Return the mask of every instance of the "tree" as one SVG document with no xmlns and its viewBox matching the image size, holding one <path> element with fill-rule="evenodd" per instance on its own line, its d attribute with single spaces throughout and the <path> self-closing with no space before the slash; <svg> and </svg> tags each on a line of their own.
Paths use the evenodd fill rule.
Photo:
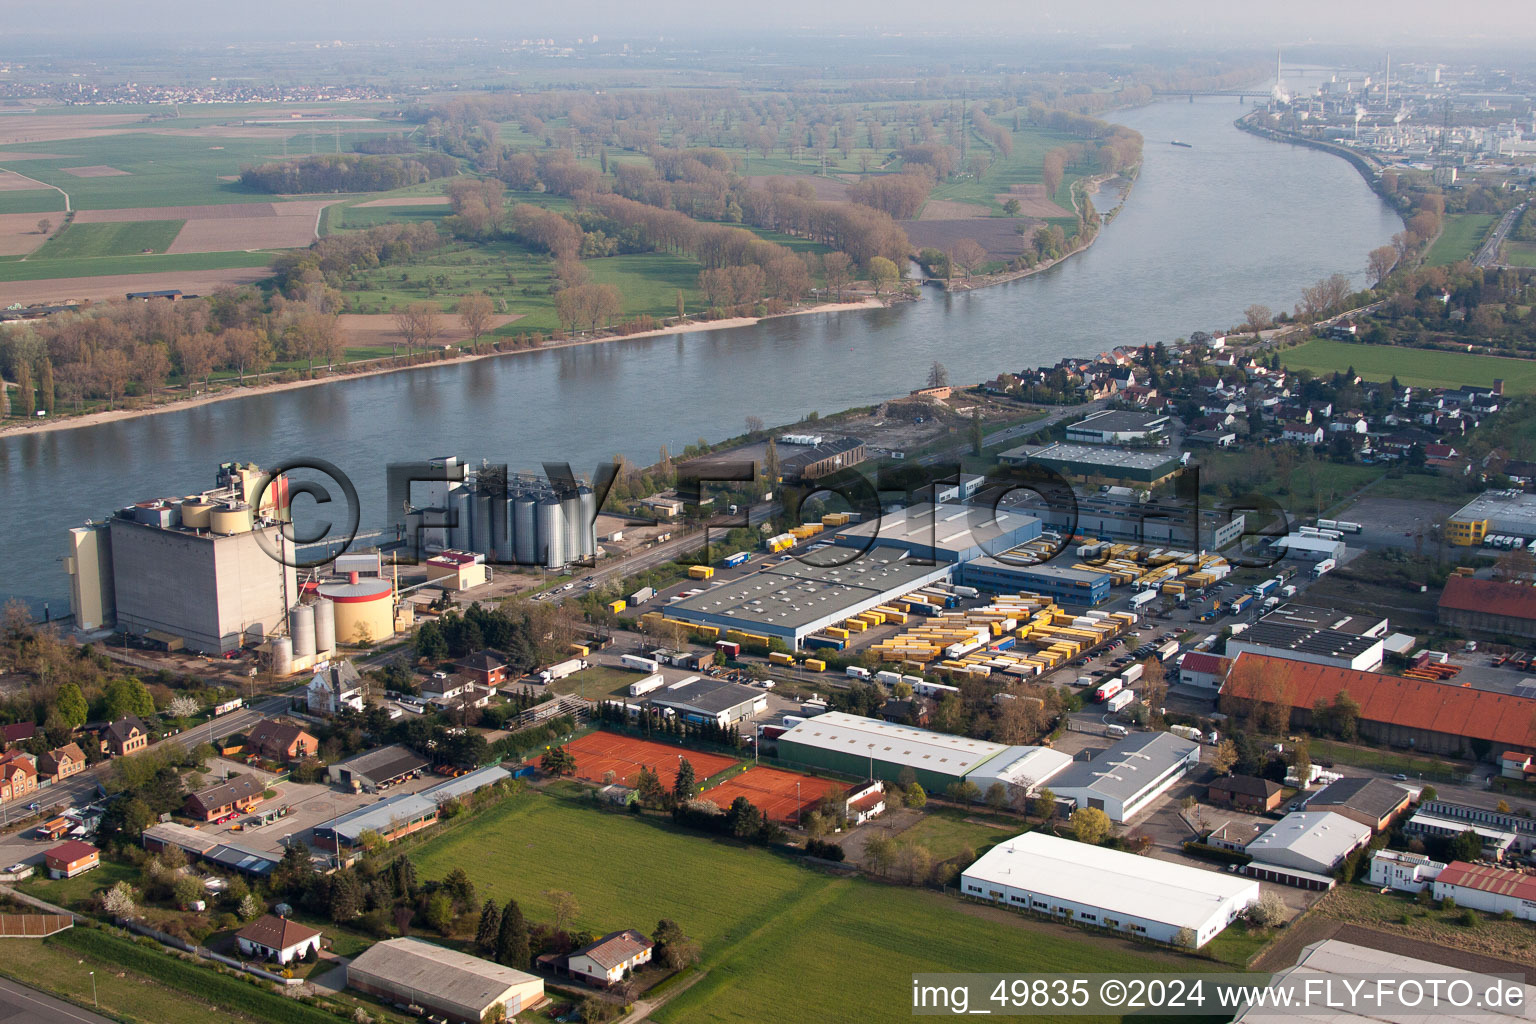
<svg viewBox="0 0 1536 1024">
<path fill-rule="evenodd" d="M 657 773 L 643 766 L 637 778 L 636 788 L 637 798 L 642 807 L 660 807 L 665 801 L 666 793 Z"/>
<path fill-rule="evenodd" d="M 331 876 L 331 884 L 327 909 L 332 922 L 344 923 L 358 917 L 366 907 L 366 893 L 356 872 L 349 870 L 341 870 Z"/>
<path fill-rule="evenodd" d="M 202 331 L 196 331 L 184 335 L 176 341 L 176 354 L 184 376 L 188 384 L 201 379 L 206 387 L 219 355 L 219 346 L 214 336 Z"/>
<path fill-rule="evenodd" d="M 128 381 L 132 376 L 133 371 L 127 353 L 117 348 L 110 348 L 97 354 L 90 364 L 92 377 L 95 385 L 108 399 L 109 409 L 115 409 L 116 402 L 122 395 Z"/>
<path fill-rule="evenodd" d="M 908 807 L 914 809 L 922 809 L 926 804 L 927 797 L 924 788 L 918 783 L 914 781 L 905 788 L 905 799 Z"/>
<path fill-rule="evenodd" d="M 1266 306 L 1259 304 L 1249 305 L 1245 312 L 1245 324 L 1253 334 L 1256 340 L 1260 337 L 1260 333 L 1271 325 L 1273 317 L 1272 311 Z"/>
<path fill-rule="evenodd" d="M 985 795 L 985 802 L 992 811 L 999 812 L 1009 806 L 1009 795 L 1006 786 L 1000 782 L 994 782 L 987 789 Z"/>
<path fill-rule="evenodd" d="M 1335 730 L 1342 739 L 1349 740 L 1355 739 L 1361 707 L 1347 691 L 1341 690 L 1335 697 L 1331 710 Z"/>
<path fill-rule="evenodd" d="M 545 773 L 556 777 L 573 774 L 576 768 L 575 757 L 562 746 L 555 746 L 547 749 L 541 759 L 540 767 Z"/>
<path fill-rule="evenodd" d="M 442 934 L 447 935 L 452 931 L 453 917 L 452 902 L 444 892 L 433 893 L 427 900 L 424 915 L 427 925 Z"/>
<path fill-rule="evenodd" d="M 16 397 L 12 404 L 12 410 L 15 414 L 24 418 L 31 418 L 35 411 L 35 391 L 29 366 L 27 362 L 21 361 L 16 364 L 14 373 Z"/>
<path fill-rule="evenodd" d="M 1481 836 L 1474 830 L 1468 829 L 1450 840 L 1447 854 L 1449 859 L 1470 862 L 1476 861 L 1482 857 L 1483 843 Z"/>
<path fill-rule="evenodd" d="M 746 417 L 745 425 L 747 434 L 754 435 L 761 433 L 766 427 L 762 418 L 758 416 L 753 415 Z"/>
<path fill-rule="evenodd" d="M 983 424 L 979 407 L 973 408 L 970 427 L 972 454 L 978 458 L 983 454 L 984 446 Z"/>
<path fill-rule="evenodd" d="M 1230 739 L 1225 739 L 1220 742 L 1213 751 L 1211 762 L 1213 769 L 1220 775 L 1230 774 L 1237 761 L 1237 752 L 1235 743 Z"/>
<path fill-rule="evenodd" d="M 493 953 L 497 945 L 501 919 L 501 909 L 492 898 L 487 898 L 482 908 L 476 934 L 476 945 L 482 952 Z"/>
<path fill-rule="evenodd" d="M 459 320 L 462 327 L 469 332 L 471 348 L 478 351 L 480 338 L 490 329 L 494 308 L 493 299 L 482 293 L 475 293 L 461 296 L 457 309 Z"/>
<path fill-rule="evenodd" d="M 264 370 L 270 358 L 264 336 L 247 328 L 236 328 L 223 332 L 219 337 L 227 364 L 237 372 L 238 383 L 242 386 L 245 372 L 259 373 Z"/>
<path fill-rule="evenodd" d="M 652 936 L 654 957 L 670 970 L 678 971 L 697 962 L 700 955 L 699 944 L 688 937 L 676 923 L 669 919 L 660 919 Z"/>
<path fill-rule="evenodd" d="M 972 239 L 965 238 L 959 240 L 951 247 L 949 255 L 953 264 L 960 269 L 962 273 L 968 276 L 985 264 L 989 254 L 979 243 Z"/>
<path fill-rule="evenodd" d="M 199 703 L 196 698 L 188 694 L 179 694 L 167 704 L 166 711 L 171 718 L 186 718 L 196 714 L 200 707 Z"/>
<path fill-rule="evenodd" d="M 439 308 L 430 302 L 416 302 L 394 312 L 394 319 L 397 331 L 407 346 L 407 360 L 410 361 L 417 346 L 428 347 L 441 333 L 441 316 Z"/>
<path fill-rule="evenodd" d="M 844 292 L 850 281 L 851 275 L 852 259 L 846 252 L 834 251 L 824 255 L 822 259 L 823 270 L 828 289 L 834 293 L 837 301 L 842 301 Z"/>
<path fill-rule="evenodd" d="M 1019 217 L 1022 208 L 1020 201 L 1016 198 L 1010 198 L 1004 203 L 1003 207 L 1005 215 L 1011 217 Z"/>
<path fill-rule="evenodd" d="M 979 786 L 974 782 L 968 779 L 953 783 L 946 788 L 945 795 L 949 801 L 960 804 L 972 804 L 981 798 L 981 792 Z"/>
<path fill-rule="evenodd" d="M 241 920 L 248 922 L 253 920 L 262 914 L 265 909 L 264 905 L 254 894 L 247 892 L 241 900 L 238 906 L 237 913 Z"/>
<path fill-rule="evenodd" d="M 673 794 L 675 801 L 680 804 L 692 798 L 696 788 L 696 779 L 695 770 L 687 758 L 683 757 L 679 761 L 678 769 L 674 780 Z"/>
<path fill-rule="evenodd" d="M 329 365 L 337 360 L 343 350 L 343 344 L 336 316 L 325 313 L 307 312 L 297 317 L 289 326 L 285 334 L 295 356 L 306 361 L 308 371 L 312 376 L 316 361 L 322 361 Z"/>
<path fill-rule="evenodd" d="M 1193 929 L 1186 927 L 1182 927 L 1175 934 L 1173 938 L 1173 945 L 1187 949 L 1194 949 L 1197 945 L 1197 936 Z"/>
<path fill-rule="evenodd" d="M 553 916 L 553 926 L 556 931 L 564 931 L 576 918 L 580 912 L 579 906 L 575 896 L 571 892 L 562 890 L 546 890 L 542 894 L 550 903 Z"/>
<path fill-rule="evenodd" d="M 51 233 L 53 225 L 51 219 L 44 217 L 37 222 L 37 232 L 45 236 Z"/>
<path fill-rule="evenodd" d="M 108 721 L 114 721 L 131 714 L 143 719 L 153 716 L 155 710 L 152 696 L 142 682 L 132 676 L 116 678 L 107 684 L 104 694 L 103 717 Z"/>
<path fill-rule="evenodd" d="M 874 292 L 877 298 L 888 292 L 894 288 L 900 277 L 898 269 L 893 261 L 882 256 L 874 256 L 869 261 L 868 267 Z"/>
<path fill-rule="evenodd" d="M 443 880 L 442 889 L 451 899 L 455 913 L 467 912 L 473 905 L 475 898 L 475 885 L 462 867 L 454 867 Z"/>
<path fill-rule="evenodd" d="M 1374 249 L 1368 254 L 1367 261 L 1368 274 L 1375 286 L 1379 287 L 1390 273 L 1399 258 L 1396 248 L 1391 245 L 1384 245 Z"/>
<path fill-rule="evenodd" d="M 38 390 L 39 406 L 44 413 L 51 416 L 54 411 L 57 394 L 52 360 L 45 355 L 41 360 Z"/>
<path fill-rule="evenodd" d="M 137 908 L 135 894 L 132 888 L 124 881 L 119 881 L 108 891 L 102 899 L 103 910 L 110 916 L 114 918 L 128 918 L 134 916 Z"/>
<path fill-rule="evenodd" d="M 495 958 L 498 963 L 520 970 L 525 970 L 529 967 L 531 958 L 529 934 L 527 924 L 519 905 L 515 899 L 509 899 L 503 908 L 497 936 Z"/>
<path fill-rule="evenodd" d="M 79 728 L 88 718 L 89 709 L 78 685 L 72 682 L 65 682 L 57 688 L 54 700 L 54 708 L 63 723 L 71 729 Z"/>
<path fill-rule="evenodd" d="M 1070 823 L 1077 840 L 1090 845 L 1098 845 L 1108 837 L 1111 829 L 1111 823 L 1107 814 L 1099 808 L 1086 807 L 1075 810 L 1070 819 Z"/>
<path fill-rule="evenodd" d="M 1261 895 L 1259 900 L 1248 908 L 1247 913 L 1248 920 L 1259 927 L 1271 928 L 1283 923 L 1287 915 L 1287 909 L 1283 899 L 1274 890 L 1265 890 Z"/>
<path fill-rule="evenodd" d="M 1044 821 L 1048 820 L 1054 817 L 1056 811 L 1055 804 L 1056 797 L 1053 791 L 1048 788 L 1041 788 L 1032 799 L 1030 809 L 1032 814 Z"/>
<path fill-rule="evenodd" d="M 941 388 L 947 386 L 949 382 L 949 376 L 946 366 L 935 360 L 931 365 L 927 379 L 927 388 Z"/>
</svg>

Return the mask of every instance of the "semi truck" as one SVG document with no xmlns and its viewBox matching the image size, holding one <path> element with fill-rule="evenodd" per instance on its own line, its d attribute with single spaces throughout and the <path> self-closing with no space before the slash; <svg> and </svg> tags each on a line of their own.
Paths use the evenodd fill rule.
<svg viewBox="0 0 1536 1024">
<path fill-rule="evenodd" d="M 1177 656 L 1180 644 L 1175 640 L 1171 640 L 1164 643 L 1159 647 L 1157 652 L 1160 659 L 1165 662 Z"/>
<path fill-rule="evenodd" d="M 621 667 L 638 671 L 655 672 L 659 670 L 659 662 L 655 659 L 633 654 L 626 654 L 621 656 Z"/>
<path fill-rule="evenodd" d="M 1250 594 L 1244 594 L 1232 600 L 1228 609 L 1231 614 L 1235 615 L 1240 614 L 1253 604 L 1255 598 Z"/>
<path fill-rule="evenodd" d="M 870 678 L 871 674 L 869 670 L 858 666 L 848 666 L 845 673 L 848 677 L 866 680 Z"/>
<path fill-rule="evenodd" d="M 1156 590 L 1146 590 L 1135 595 L 1130 599 L 1129 606 L 1133 611 L 1137 611 L 1144 607 L 1158 597 Z"/>
<path fill-rule="evenodd" d="M 723 562 L 724 567 L 735 567 L 743 564 L 749 560 L 750 556 L 749 552 L 738 552 L 727 557 Z"/>
<path fill-rule="evenodd" d="M 1336 560 L 1332 558 L 1328 558 L 1316 563 L 1311 570 L 1311 578 L 1316 579 L 1333 570 L 1336 566 Z"/>
<path fill-rule="evenodd" d="M 1134 691 L 1122 689 L 1106 701 L 1106 709 L 1111 712 L 1118 712 L 1132 703 L 1136 699 Z"/>
<path fill-rule="evenodd" d="M 586 660 L 579 658 L 572 658 L 552 665 L 538 673 L 537 679 L 546 684 L 565 677 L 588 667 Z"/>
<path fill-rule="evenodd" d="M 1104 703 L 1124 689 L 1125 683 L 1124 679 L 1118 677 L 1100 684 L 1094 691 L 1094 702 Z"/>
<path fill-rule="evenodd" d="M 1269 596 L 1280 586 L 1280 580 L 1277 578 L 1271 578 L 1260 583 L 1251 588 L 1249 592 L 1255 597 L 1260 598 L 1264 598 Z"/>
<path fill-rule="evenodd" d="M 1194 742 L 1199 743 L 1202 739 L 1202 733 L 1196 727 L 1181 725 L 1175 725 L 1170 727 L 1168 731 L 1173 734 Z"/>
<path fill-rule="evenodd" d="M 1142 663 L 1138 663 L 1128 667 L 1121 676 L 1127 686 L 1141 679 L 1144 672 L 1144 667 Z"/>
<path fill-rule="evenodd" d="M 665 682 L 664 677 L 658 672 L 647 676 L 631 684 L 628 689 L 628 696 L 637 697 L 653 691 L 663 686 Z"/>
</svg>

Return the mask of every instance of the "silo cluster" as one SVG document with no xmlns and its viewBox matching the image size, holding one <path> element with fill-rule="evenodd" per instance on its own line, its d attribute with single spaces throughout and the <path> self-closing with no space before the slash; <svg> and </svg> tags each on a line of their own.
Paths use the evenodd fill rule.
<svg viewBox="0 0 1536 1024">
<path fill-rule="evenodd" d="M 597 510 L 596 495 L 587 484 L 558 487 L 541 478 L 497 475 L 471 481 L 450 491 L 448 505 L 454 525 L 447 530 L 447 547 L 457 550 L 482 554 L 490 561 L 559 569 L 569 563 L 593 558 L 596 552 L 594 521 Z"/>
</svg>

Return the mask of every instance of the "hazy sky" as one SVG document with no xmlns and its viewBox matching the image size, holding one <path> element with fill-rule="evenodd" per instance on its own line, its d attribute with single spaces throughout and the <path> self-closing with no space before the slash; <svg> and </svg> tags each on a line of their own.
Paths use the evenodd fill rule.
<svg viewBox="0 0 1536 1024">
<path fill-rule="evenodd" d="M 1025 0 L 784 0 L 752 5 L 735 0 L 457 0 L 268 0 L 247 4 L 192 0 L 5 0 L 4 36 L 47 36 L 61 42 L 71 37 L 125 34 L 209 38 L 374 39 L 416 34 L 510 38 L 556 34 L 564 38 L 595 33 L 641 39 L 659 34 L 746 33 L 819 27 L 851 32 L 933 32 L 1003 36 L 1082 34 L 1125 42 L 1224 39 L 1260 45 L 1308 42 L 1388 43 L 1401 41 L 1508 44 L 1512 39 L 1536 37 L 1536 17 L 1530 0 L 1474 0 L 1449 5 L 1440 0 L 1195 0 L 1096 0 L 1090 3 Z"/>
</svg>

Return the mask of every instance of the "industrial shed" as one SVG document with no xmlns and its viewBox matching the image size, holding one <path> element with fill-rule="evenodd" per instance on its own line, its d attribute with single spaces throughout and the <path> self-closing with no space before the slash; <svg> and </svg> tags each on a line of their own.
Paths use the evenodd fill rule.
<svg viewBox="0 0 1536 1024">
<path fill-rule="evenodd" d="M 961 874 L 962 894 L 1072 922 L 1126 933 L 1170 944 L 1187 928 L 1195 947 L 1203 946 L 1260 898 L 1260 885 L 1255 881 L 1085 844 L 1033 831 L 996 845 Z"/>
<path fill-rule="evenodd" d="M 1307 800 L 1306 809 L 1310 811 L 1329 811 L 1366 825 L 1374 831 L 1380 831 L 1388 827 L 1394 818 L 1408 807 L 1411 797 L 1408 790 L 1385 780 L 1367 777 L 1348 777 L 1333 782 Z"/>
<path fill-rule="evenodd" d="M 1248 867 L 1249 875 L 1305 888 L 1331 888 L 1331 879 L 1322 885 L 1313 884 L 1315 879 L 1326 876 L 1348 854 L 1369 842 L 1373 833 L 1370 827 L 1333 812 L 1299 811 L 1287 815 L 1279 822 L 1249 842 L 1245 850 L 1254 860 Z"/>
<path fill-rule="evenodd" d="M 443 1017 L 455 1024 L 483 1021 L 494 1006 L 503 1005 L 507 1019 L 536 1005 L 544 999 L 543 981 L 536 976 L 408 936 L 377 943 L 353 959 L 346 969 L 348 986 L 385 1001 L 420 1007 L 427 1014 Z"/>
<path fill-rule="evenodd" d="M 1110 574 L 1061 566 L 1045 565 L 1019 565 L 983 555 L 962 564 L 957 570 L 958 582 L 988 593 L 1008 593 L 1031 592 L 1050 598 L 1063 606 L 1080 607 L 1093 607 L 1109 599 L 1114 578 Z"/>
<path fill-rule="evenodd" d="M 1447 582 L 1438 604 L 1438 618 L 1440 623 L 1488 634 L 1503 634 L 1513 637 L 1536 638 L 1536 587 L 1509 581 L 1480 580 L 1468 577 L 1452 576 Z"/>
<path fill-rule="evenodd" d="M 893 548 L 913 557 L 936 562 L 965 562 L 985 555 L 1006 551 L 1041 537 L 1041 523 L 1035 516 L 977 505 L 926 504 L 887 512 L 841 531 L 833 538 L 836 544 L 860 549 Z"/>
<path fill-rule="evenodd" d="M 395 744 L 368 751 L 328 767 L 329 780 L 334 784 L 374 792 L 380 788 L 392 785 L 420 772 L 428 766 L 427 760 L 408 748 Z"/>
<path fill-rule="evenodd" d="M 648 702 L 654 706 L 671 709 L 685 721 L 714 724 L 721 727 L 727 727 L 767 708 L 766 693 L 740 684 L 713 678 L 692 677 L 688 680 L 671 684 L 650 692 Z"/>
<path fill-rule="evenodd" d="M 778 738 L 779 757 L 792 764 L 838 772 L 846 775 L 898 781 L 903 771 L 909 768 L 926 791 L 939 793 L 1006 751 L 1023 749 L 955 735 L 935 732 L 839 712 L 828 712 L 797 724 Z"/>
<path fill-rule="evenodd" d="M 1081 808 L 1097 808 L 1105 811 L 1112 821 L 1119 823 L 1127 820 L 1172 786 L 1199 762 L 1200 748 L 1197 743 L 1166 732 L 1147 732 L 1130 735 L 1088 761 L 1078 761 L 1052 781 L 1051 788 L 1058 798 L 1072 800 Z"/>
</svg>

